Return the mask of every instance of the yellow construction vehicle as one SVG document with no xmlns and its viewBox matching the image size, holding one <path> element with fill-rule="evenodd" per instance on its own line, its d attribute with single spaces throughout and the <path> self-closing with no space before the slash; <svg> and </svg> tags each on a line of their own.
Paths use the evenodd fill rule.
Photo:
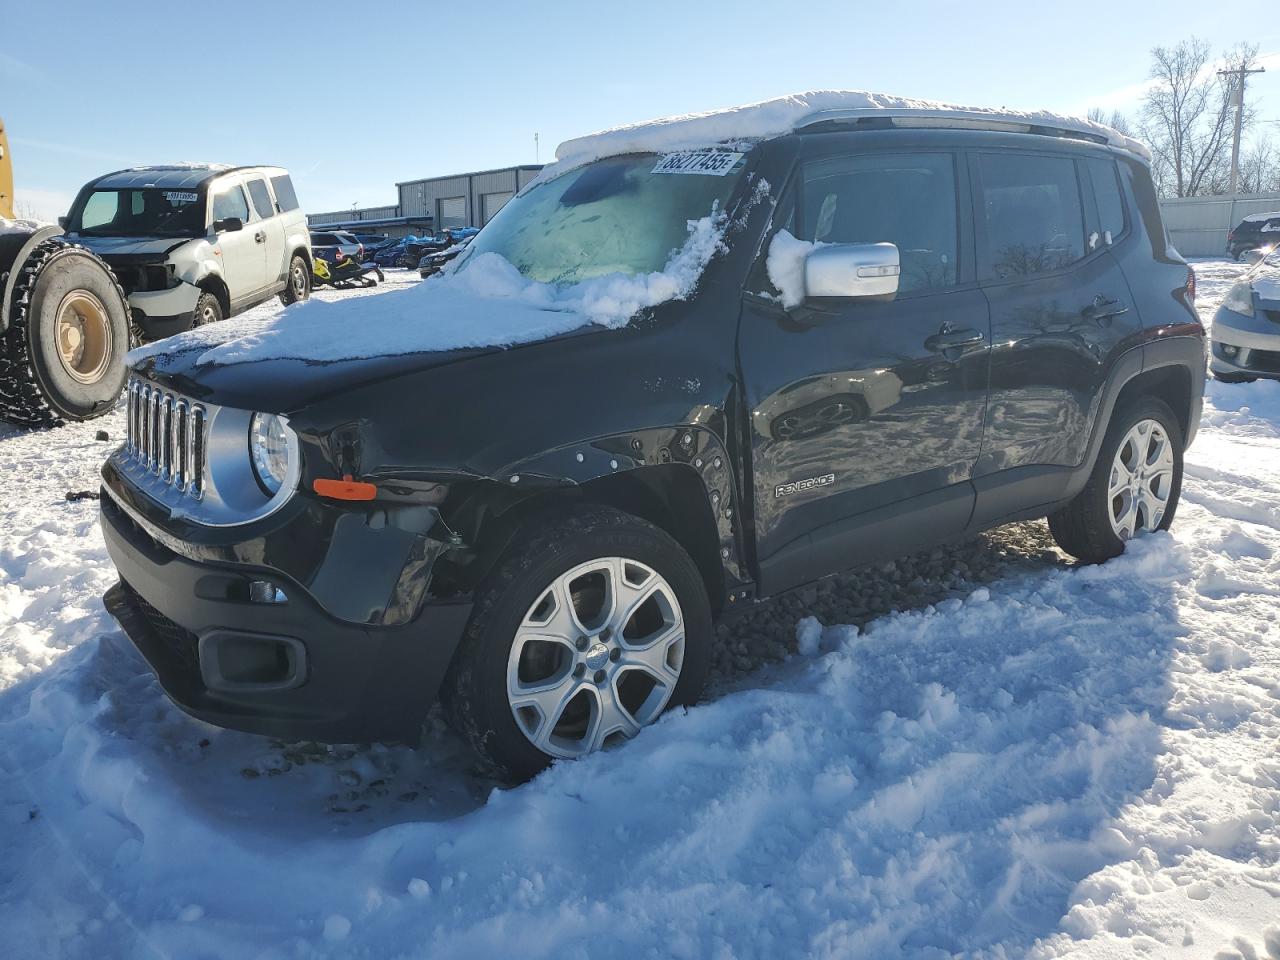
<svg viewBox="0 0 1280 960">
<path fill-rule="evenodd" d="M 63 238 L 61 227 L 14 219 L 12 163 L 3 125 L 0 121 L 0 420 L 28 426 L 46 426 L 103 415 L 115 407 L 126 379 L 125 355 L 129 349 L 131 332 L 129 308 L 117 279 L 107 264 L 90 251 Z"/>
<path fill-rule="evenodd" d="M 2 119 L 0 121 L 0 219 L 13 219 L 15 215 L 13 205 L 13 183 L 12 166 L 9 152 L 9 148 Z"/>
</svg>

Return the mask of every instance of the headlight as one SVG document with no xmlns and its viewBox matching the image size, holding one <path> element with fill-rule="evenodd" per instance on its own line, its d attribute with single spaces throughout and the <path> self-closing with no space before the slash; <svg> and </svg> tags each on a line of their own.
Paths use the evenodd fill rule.
<svg viewBox="0 0 1280 960">
<path fill-rule="evenodd" d="M 1251 283 L 1247 281 L 1240 281 L 1233 285 L 1222 302 L 1223 308 L 1248 317 L 1254 316 L 1253 293 Z"/>
<path fill-rule="evenodd" d="M 253 415 L 250 423 L 249 438 L 249 449 L 255 477 L 266 493 L 272 497 L 278 492 L 287 475 L 289 464 L 289 448 L 286 421 L 277 415 L 257 413 Z"/>
</svg>

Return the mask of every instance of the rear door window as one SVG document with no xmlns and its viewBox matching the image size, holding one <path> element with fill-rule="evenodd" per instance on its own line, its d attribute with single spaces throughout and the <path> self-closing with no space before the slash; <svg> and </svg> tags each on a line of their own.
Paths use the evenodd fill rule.
<svg viewBox="0 0 1280 960">
<path fill-rule="evenodd" d="M 260 218 L 267 219 L 275 215 L 274 207 L 265 182 L 262 178 L 255 178 L 247 182 L 248 190 L 255 210 Z"/>
<path fill-rule="evenodd" d="M 1069 158 L 1013 153 L 981 154 L 977 157 L 981 188 L 978 216 L 981 227 L 982 272 L 987 279 L 1010 280 L 1056 272 L 1084 258 L 1086 254 L 1084 218 L 1074 159 Z"/>
<path fill-rule="evenodd" d="M 868 154 L 811 163 L 806 167 L 801 200 L 800 239 L 831 243 L 867 243 L 890 242 L 898 247 L 901 265 L 899 292 L 942 290 L 957 283 L 958 225 L 955 161 L 952 155 L 943 153 L 915 154 Z"/>
</svg>

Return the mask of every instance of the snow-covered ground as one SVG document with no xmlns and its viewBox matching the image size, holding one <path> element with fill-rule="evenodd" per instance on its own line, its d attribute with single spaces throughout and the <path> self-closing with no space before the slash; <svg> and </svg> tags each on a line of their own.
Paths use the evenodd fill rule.
<svg viewBox="0 0 1280 960">
<path fill-rule="evenodd" d="M 984 580 L 971 564 L 943 571 L 947 588 L 934 596 L 918 577 L 904 586 L 898 610 L 849 628 L 808 619 L 786 626 L 795 656 L 722 679 L 707 703 L 665 719 L 622 748 L 553 769 L 520 789 L 501 790 L 470 772 L 460 745 L 435 723 L 423 749 L 284 744 L 203 726 L 171 706 L 98 600 L 115 579 L 96 526 L 97 503 L 65 496 L 96 489 L 97 466 L 123 430 L 120 416 L 45 432 L 0 431 L 0 955 L 6 958 L 565 957 L 1265 957 L 1280 958 L 1280 576 L 1280 382 L 1210 386 L 1174 532 L 1145 538 L 1104 567 L 1074 569 L 1050 550 Z M 1210 260 L 1197 265 L 1205 319 L 1241 267 Z M 814 590 L 803 602 L 825 611 L 828 593 Z M 392 287 L 417 275 L 392 272 Z M 1034 540 L 1043 526 L 1017 528 Z"/>
</svg>

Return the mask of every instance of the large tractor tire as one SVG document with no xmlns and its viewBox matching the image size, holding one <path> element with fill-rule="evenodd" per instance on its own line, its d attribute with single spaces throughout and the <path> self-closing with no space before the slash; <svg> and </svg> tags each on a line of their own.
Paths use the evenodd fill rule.
<svg viewBox="0 0 1280 960">
<path fill-rule="evenodd" d="M 0 419 L 24 426 L 50 426 L 93 418 L 111 411 L 120 396 L 127 376 L 125 361 L 131 338 L 130 311 L 123 291 L 107 264 L 89 251 L 56 235 L 41 236 L 42 232 L 24 238 L 11 233 L 0 238 L 0 287 L 4 295 L 0 320 Z"/>
</svg>

